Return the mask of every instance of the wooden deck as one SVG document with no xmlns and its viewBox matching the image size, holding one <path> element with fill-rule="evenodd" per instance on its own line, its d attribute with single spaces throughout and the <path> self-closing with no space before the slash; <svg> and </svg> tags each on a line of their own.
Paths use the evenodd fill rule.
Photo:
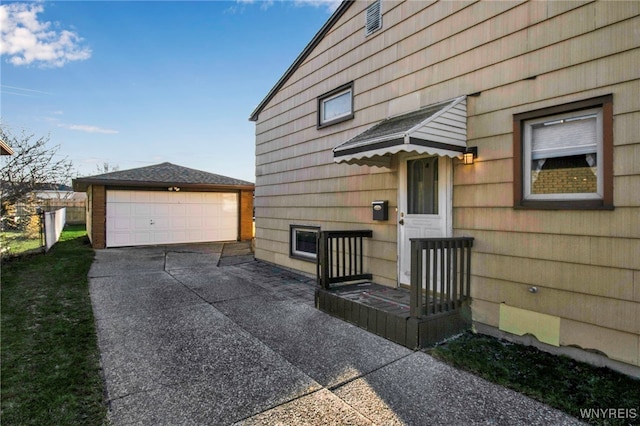
<svg viewBox="0 0 640 426">
<path fill-rule="evenodd" d="M 320 231 L 317 243 L 317 287 L 315 295 L 315 304 L 318 309 L 412 349 L 427 347 L 470 328 L 471 318 L 469 306 L 470 296 L 471 254 L 474 239 L 470 237 L 444 238 L 411 238 L 411 274 L 410 289 L 385 287 L 371 282 L 372 274 L 364 270 L 364 254 L 365 241 L 374 237 L 371 230 L 333 231 Z"/>
<path fill-rule="evenodd" d="M 391 288 L 368 282 L 349 284 L 333 287 L 329 290 L 321 288 L 316 288 L 315 299 L 316 307 L 324 312 L 353 324 L 411 349 L 417 349 L 427 347 L 470 328 L 470 311 L 466 303 L 463 308 L 413 319 L 410 315 L 410 291 L 403 288 Z"/>
</svg>

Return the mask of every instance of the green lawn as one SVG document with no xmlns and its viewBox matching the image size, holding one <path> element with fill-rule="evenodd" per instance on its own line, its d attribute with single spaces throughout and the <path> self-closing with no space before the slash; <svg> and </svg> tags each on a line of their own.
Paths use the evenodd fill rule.
<svg viewBox="0 0 640 426">
<path fill-rule="evenodd" d="M 100 425 L 106 421 L 106 408 L 103 398 L 103 386 L 99 370 L 99 355 L 89 294 L 87 276 L 94 254 L 83 227 L 71 227 L 64 230 L 59 241 L 47 254 L 34 254 L 12 259 L 2 264 L 1 287 L 1 375 L 1 425 Z"/>
<path fill-rule="evenodd" d="M 26 238 L 24 232 L 0 232 L 0 245 L 4 254 L 13 255 L 17 255 L 32 250 L 38 249 L 42 247 L 41 238 Z"/>
<path fill-rule="evenodd" d="M 555 356 L 532 347 L 516 344 L 486 336 L 468 332 L 457 338 L 427 350 L 431 355 L 458 368 L 469 371 L 487 380 L 515 390 L 565 412 L 590 424 L 605 425 L 640 425 L 640 381 L 606 368 L 599 368 L 562 356 Z M 591 408 L 599 411 L 587 413 Z"/>
</svg>

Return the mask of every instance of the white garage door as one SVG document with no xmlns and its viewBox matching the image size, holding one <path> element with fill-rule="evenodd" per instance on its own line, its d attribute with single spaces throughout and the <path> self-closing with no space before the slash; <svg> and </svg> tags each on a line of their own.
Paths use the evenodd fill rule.
<svg viewBox="0 0 640 426">
<path fill-rule="evenodd" d="M 237 193 L 178 192 L 160 191 L 107 191 L 106 246 L 111 247 L 219 241 L 236 240 L 238 235 L 238 204 Z"/>
</svg>

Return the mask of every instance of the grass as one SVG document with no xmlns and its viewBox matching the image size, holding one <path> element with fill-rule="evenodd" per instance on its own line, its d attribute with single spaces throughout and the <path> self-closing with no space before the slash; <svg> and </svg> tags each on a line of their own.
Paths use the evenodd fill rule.
<svg viewBox="0 0 640 426">
<path fill-rule="evenodd" d="M 640 424 L 640 381 L 606 368 L 595 367 L 564 356 L 556 356 L 539 350 L 533 347 L 525 346 L 486 336 L 467 332 L 457 338 L 427 350 L 431 355 L 458 368 L 471 372 L 492 382 L 508 387 L 567 413 L 590 424 L 607 425 L 617 425 Z M 592 411 L 588 416 L 585 409 L 622 409 L 605 414 L 600 410 L 599 420 Z M 611 417 L 627 417 L 623 419 Z"/>
<path fill-rule="evenodd" d="M 99 353 L 88 289 L 88 273 L 94 254 L 83 227 L 71 227 L 64 230 L 58 243 L 46 254 L 35 254 L 14 258 L 2 264 L 1 287 L 1 375 L 1 424 L 6 425 L 100 425 L 106 422 L 106 407 L 103 400 L 103 386 L 99 368 Z"/>
<path fill-rule="evenodd" d="M 42 247 L 41 240 L 39 236 L 36 238 L 27 238 L 24 232 L 0 232 L 0 243 L 3 253 L 6 253 L 11 256 L 20 254 L 32 250 L 38 249 Z"/>
</svg>

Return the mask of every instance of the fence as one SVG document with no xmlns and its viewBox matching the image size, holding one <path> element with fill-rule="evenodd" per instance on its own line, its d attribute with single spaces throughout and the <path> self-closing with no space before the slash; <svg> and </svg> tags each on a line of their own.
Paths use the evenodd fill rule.
<svg viewBox="0 0 640 426">
<path fill-rule="evenodd" d="M 43 230 L 44 234 L 45 251 L 48 251 L 54 244 L 58 242 L 61 233 L 66 223 L 66 207 L 52 212 L 43 212 L 44 222 Z"/>
<path fill-rule="evenodd" d="M 358 231 L 321 231 L 318 239 L 317 262 L 317 269 L 318 285 L 325 289 L 329 289 L 331 283 L 340 283 L 358 280 L 372 280 L 372 274 L 364 272 L 363 257 L 364 259 L 363 239 L 372 237 L 372 230 L 360 230 Z"/>
<path fill-rule="evenodd" d="M 2 217 L 0 221 L 0 253 L 3 258 L 26 253 L 48 251 L 58 240 L 66 222 L 66 209 L 62 208 L 51 212 L 42 212 L 11 216 Z"/>
<path fill-rule="evenodd" d="M 72 225 L 82 225 L 86 224 L 86 200 L 55 198 L 49 199 L 42 199 L 37 202 L 43 211 L 49 212 L 58 210 L 62 208 L 66 208 L 66 223 Z M 31 205 L 17 204 L 16 207 L 16 216 L 22 216 L 29 215 L 32 210 Z"/>
<path fill-rule="evenodd" d="M 411 269 L 410 308 L 411 316 L 417 318 L 459 309 L 470 296 L 471 249 L 473 245 L 473 237 L 460 237 L 458 238 L 411 238 Z"/>
</svg>

